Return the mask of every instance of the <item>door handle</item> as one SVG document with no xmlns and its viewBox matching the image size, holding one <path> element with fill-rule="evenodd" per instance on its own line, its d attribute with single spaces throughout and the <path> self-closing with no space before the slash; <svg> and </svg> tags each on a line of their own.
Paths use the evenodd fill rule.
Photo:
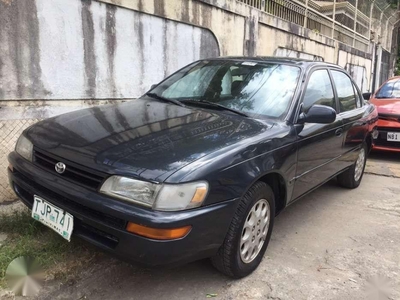
<svg viewBox="0 0 400 300">
<path fill-rule="evenodd" d="M 340 128 L 335 131 L 335 135 L 338 137 L 342 136 L 343 130 L 344 129 Z"/>
</svg>

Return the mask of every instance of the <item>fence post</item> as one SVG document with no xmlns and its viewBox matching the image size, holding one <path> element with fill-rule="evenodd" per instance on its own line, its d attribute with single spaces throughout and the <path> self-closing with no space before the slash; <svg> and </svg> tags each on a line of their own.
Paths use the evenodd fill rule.
<svg viewBox="0 0 400 300">
<path fill-rule="evenodd" d="M 380 45 L 378 45 L 377 50 L 377 54 L 376 67 L 377 65 L 375 76 L 375 84 L 374 91 L 376 91 L 379 87 L 381 83 L 380 80 L 381 69 L 382 57 L 382 46 Z"/>
<path fill-rule="evenodd" d="M 369 39 L 371 42 L 371 34 L 372 24 L 372 20 L 373 8 L 375 4 L 375 0 L 373 0 L 371 3 L 369 18 Z"/>
<path fill-rule="evenodd" d="M 384 13 L 386 10 L 387 9 L 390 7 L 390 4 L 388 5 L 382 10 L 381 11 L 380 19 L 379 24 L 379 29 L 380 31 L 379 36 L 382 37 L 382 21 Z M 378 40 L 379 42 L 379 38 L 378 36 Z"/>
<path fill-rule="evenodd" d="M 354 24 L 354 26 L 353 31 L 354 29 L 353 37 L 353 41 L 352 45 L 354 48 L 355 44 L 356 36 L 357 25 L 357 21 L 358 5 L 358 0 L 356 0 L 355 7 Z"/>
<path fill-rule="evenodd" d="M 308 0 L 305 0 L 305 12 L 304 23 L 303 27 L 307 28 L 307 23 L 308 7 Z"/>
<path fill-rule="evenodd" d="M 387 46 L 388 40 L 388 26 L 390 18 L 391 17 L 389 17 L 386 22 L 385 31 L 385 39 L 383 45 L 385 46 L 386 50 L 390 51 L 390 49 L 388 49 L 388 44 Z"/>
<path fill-rule="evenodd" d="M 394 30 L 394 24 L 392 23 L 390 23 L 390 32 L 387 43 L 388 51 L 390 52 L 389 67 L 389 77 L 390 77 L 394 76 L 394 72 L 395 58 L 397 57 L 397 53 L 396 53 L 393 51 L 394 49 L 392 41 L 393 37 L 392 35 Z"/>
<path fill-rule="evenodd" d="M 372 59 L 371 68 L 370 83 L 368 89 L 371 93 L 374 93 L 375 89 L 376 71 L 377 67 L 376 60 L 377 58 L 376 53 L 377 47 L 375 43 L 373 41 L 372 43 Z"/>
<path fill-rule="evenodd" d="M 382 20 L 384 13 L 384 12 L 382 9 L 380 18 L 379 23 L 379 33 L 377 37 L 377 40 L 378 42 L 381 41 L 382 33 Z"/>
<path fill-rule="evenodd" d="M 333 7 L 332 22 L 332 32 L 331 37 L 334 38 L 335 23 L 336 7 L 336 0 L 334 0 L 333 3 Z"/>
<path fill-rule="evenodd" d="M 391 44 L 391 40 L 393 28 L 393 25 L 390 33 L 390 40 L 388 37 L 389 33 L 388 31 L 388 27 L 390 19 L 391 19 L 400 11 L 397 11 L 391 15 L 387 20 L 386 22 L 385 35 L 385 42 L 384 44 L 386 48 L 389 52 L 391 52 L 391 48 L 390 50 Z"/>
</svg>

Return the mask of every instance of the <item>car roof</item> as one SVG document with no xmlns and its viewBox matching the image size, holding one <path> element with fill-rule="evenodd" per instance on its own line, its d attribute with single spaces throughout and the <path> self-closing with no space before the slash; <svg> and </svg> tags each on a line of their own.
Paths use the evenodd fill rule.
<svg viewBox="0 0 400 300">
<path fill-rule="evenodd" d="M 387 81 L 384 82 L 387 82 L 391 80 L 400 79 L 400 76 L 394 76 L 389 78 L 388 77 Z"/>
<path fill-rule="evenodd" d="M 317 61 L 297 58 L 286 57 L 264 56 L 249 57 L 241 56 L 224 56 L 226 57 L 221 57 L 209 59 L 210 60 L 224 60 L 241 61 L 246 62 L 246 61 L 270 63 L 292 64 L 297 65 L 306 69 L 315 66 L 326 66 L 343 69 L 343 68 L 338 65 L 321 61 Z"/>
</svg>

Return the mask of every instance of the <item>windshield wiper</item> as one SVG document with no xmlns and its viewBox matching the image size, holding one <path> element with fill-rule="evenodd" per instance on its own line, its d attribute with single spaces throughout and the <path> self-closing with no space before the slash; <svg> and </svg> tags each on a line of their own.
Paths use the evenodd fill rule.
<svg viewBox="0 0 400 300">
<path fill-rule="evenodd" d="M 187 99 L 185 100 L 181 100 L 182 102 L 197 103 L 201 103 L 202 105 L 211 107 L 216 108 L 220 108 L 218 109 L 229 111 L 242 116 L 248 117 L 250 116 L 245 113 L 225 106 L 224 106 L 220 104 L 205 100 L 197 100 L 191 99 Z"/>
<path fill-rule="evenodd" d="M 178 105 L 184 107 L 185 105 L 179 101 L 178 100 L 166 98 L 155 93 L 154 93 L 148 92 L 150 93 L 146 93 L 146 95 L 152 98 L 160 100 L 167 102 L 174 103 L 176 105 Z"/>
</svg>

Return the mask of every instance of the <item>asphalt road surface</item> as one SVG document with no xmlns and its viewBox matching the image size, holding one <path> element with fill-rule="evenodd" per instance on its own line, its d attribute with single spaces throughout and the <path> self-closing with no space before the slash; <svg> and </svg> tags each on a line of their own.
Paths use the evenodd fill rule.
<svg viewBox="0 0 400 300">
<path fill-rule="evenodd" d="M 200 261 L 174 269 L 146 269 L 118 261 L 105 255 L 77 275 L 75 279 L 66 284 L 49 283 L 41 293 L 41 298 L 58 299 L 206 299 L 208 294 L 214 294 L 215 299 L 366 299 L 400 299 L 400 155 L 381 154 L 373 154 L 367 165 L 367 171 L 359 188 L 355 190 L 347 190 L 342 188 L 333 180 L 289 207 L 277 218 L 271 241 L 261 265 L 252 275 L 240 280 L 233 280 L 218 273 L 207 260 Z"/>
</svg>

